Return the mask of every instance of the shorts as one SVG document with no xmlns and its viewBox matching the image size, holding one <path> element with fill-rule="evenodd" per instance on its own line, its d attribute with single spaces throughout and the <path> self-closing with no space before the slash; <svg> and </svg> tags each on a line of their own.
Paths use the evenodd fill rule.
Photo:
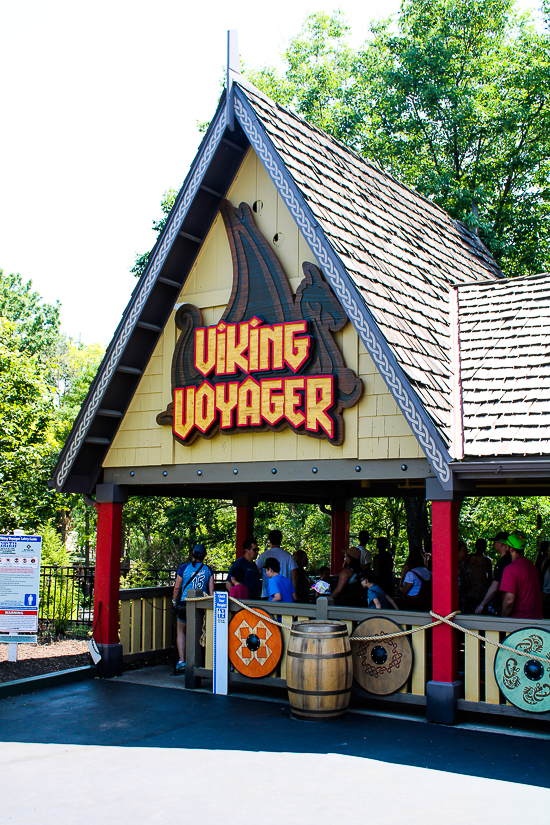
<svg viewBox="0 0 550 825">
<path fill-rule="evenodd" d="M 182 623 L 186 623 L 186 606 L 184 602 L 177 607 L 177 620 Z"/>
</svg>

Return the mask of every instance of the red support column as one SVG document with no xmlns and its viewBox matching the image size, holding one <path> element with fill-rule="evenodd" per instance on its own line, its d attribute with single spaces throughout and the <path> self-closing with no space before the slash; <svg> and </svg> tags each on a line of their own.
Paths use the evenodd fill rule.
<svg viewBox="0 0 550 825">
<path fill-rule="evenodd" d="M 432 529 L 433 611 L 443 617 L 458 609 L 458 523 L 460 508 L 460 501 L 437 501 L 432 501 Z M 433 673 L 432 680 L 427 687 L 427 715 L 429 720 L 452 724 L 456 719 L 456 701 L 460 684 L 458 680 L 458 632 L 444 624 L 433 628 Z"/>
<path fill-rule="evenodd" d="M 252 538 L 254 534 L 254 505 L 236 505 L 236 558 L 243 557 L 243 542 L 248 538 Z"/>
<path fill-rule="evenodd" d="M 99 648 L 102 658 L 98 665 L 98 674 L 104 677 L 120 675 L 122 671 L 122 647 L 119 643 L 119 593 L 123 503 L 115 485 L 98 485 L 96 509 L 98 513 L 95 574 L 94 589 L 94 638 Z"/>
<path fill-rule="evenodd" d="M 340 572 L 342 568 L 344 560 L 344 555 L 342 550 L 349 548 L 349 535 L 350 513 L 348 509 L 333 509 L 331 515 L 331 574 L 334 575 Z"/>
</svg>

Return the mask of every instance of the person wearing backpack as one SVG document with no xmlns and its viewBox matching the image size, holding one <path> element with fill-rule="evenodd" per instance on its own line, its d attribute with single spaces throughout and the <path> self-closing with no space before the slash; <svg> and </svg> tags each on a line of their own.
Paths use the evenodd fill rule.
<svg viewBox="0 0 550 825">
<path fill-rule="evenodd" d="M 203 544 L 196 544 L 192 552 L 192 561 L 184 564 L 178 569 L 172 602 L 177 611 L 177 646 L 179 659 L 176 668 L 176 674 L 185 673 L 186 627 L 186 609 L 185 600 L 188 590 L 201 590 L 209 595 L 214 595 L 214 577 L 211 569 L 204 562 L 206 554 L 206 549 Z"/>
</svg>

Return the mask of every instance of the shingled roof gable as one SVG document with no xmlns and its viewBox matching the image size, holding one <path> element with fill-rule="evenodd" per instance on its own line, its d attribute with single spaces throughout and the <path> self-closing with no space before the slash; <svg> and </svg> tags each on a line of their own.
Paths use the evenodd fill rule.
<svg viewBox="0 0 550 825">
<path fill-rule="evenodd" d="M 550 273 L 542 275 L 502 280 L 497 284 L 466 284 L 458 287 L 459 325 L 465 456 L 478 457 L 537 456 L 550 454 Z"/>
<path fill-rule="evenodd" d="M 387 384 L 444 487 L 451 485 L 448 450 L 450 411 L 448 284 L 476 279 L 496 279 L 500 273 L 487 251 L 466 229 L 455 223 L 442 211 L 325 134 L 273 103 L 245 83 L 245 89 L 234 83 L 228 98 L 224 95 L 145 272 L 137 286 L 54 470 L 54 486 L 67 492 L 91 492 L 101 472 L 101 464 L 175 301 L 248 145 L 252 144 L 322 267 L 324 273 Z"/>
<path fill-rule="evenodd" d="M 478 238 L 436 206 L 305 121 L 247 88 L 240 91 L 261 123 L 275 150 L 290 174 L 326 238 L 356 287 L 413 389 L 436 425 L 445 445 L 450 445 L 451 406 L 449 285 L 476 280 L 492 282 L 503 275 Z"/>
</svg>

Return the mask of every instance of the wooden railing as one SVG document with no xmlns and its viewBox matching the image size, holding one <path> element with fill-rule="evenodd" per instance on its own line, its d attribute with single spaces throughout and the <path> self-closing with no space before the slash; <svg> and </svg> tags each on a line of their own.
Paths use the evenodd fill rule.
<svg viewBox="0 0 550 825">
<path fill-rule="evenodd" d="M 464 699 L 459 699 L 458 708 L 465 710 L 534 718 L 548 717 L 548 714 L 534 714 L 526 713 L 514 707 L 506 701 L 499 689 L 494 676 L 494 661 L 498 649 L 493 645 L 485 644 L 466 633 L 463 638 L 464 650 Z M 550 632 L 550 620 L 527 620 L 467 615 L 459 615 L 453 620 L 457 624 L 495 642 L 504 643 L 508 635 L 522 628 L 540 627 Z"/>
<path fill-rule="evenodd" d="M 252 683 L 286 687 L 286 651 L 293 621 L 304 619 L 329 619 L 345 622 L 350 635 L 360 623 L 366 619 L 382 615 L 376 610 L 334 606 L 331 599 L 320 597 L 315 604 L 270 603 L 263 601 L 247 601 L 245 605 L 262 610 L 276 617 L 281 616 L 283 644 L 283 652 L 277 668 L 267 677 L 253 680 L 236 672 L 229 672 L 229 683 Z M 200 602 L 189 602 L 187 608 L 186 687 L 193 689 L 200 685 L 200 678 L 212 678 L 213 668 L 213 598 Z M 431 652 L 431 631 L 418 631 L 410 636 L 414 655 L 413 669 L 407 683 L 398 693 L 383 698 L 389 701 L 425 704 L 425 685 L 431 675 L 429 671 L 429 656 Z M 386 615 L 405 629 L 420 628 L 432 622 L 432 617 L 426 613 L 388 611 Z M 231 615 L 242 608 L 230 601 L 229 609 Z M 200 641 L 204 630 L 203 646 Z"/>
<path fill-rule="evenodd" d="M 164 654 L 173 651 L 173 632 L 172 587 L 158 587 L 121 590 L 120 634 L 124 661 Z M 459 709 L 527 718 L 533 716 L 510 705 L 501 694 L 494 676 L 494 659 L 498 648 L 483 643 L 467 634 L 460 634 L 461 668 L 460 676 L 463 680 L 463 697 L 458 702 Z M 229 683 L 262 684 L 286 688 L 286 653 L 292 622 L 301 619 L 330 619 L 345 622 L 350 636 L 360 622 L 381 615 L 381 611 L 335 606 L 330 599 L 321 596 L 315 604 L 275 604 L 262 601 L 246 601 L 247 605 L 282 619 L 283 654 L 275 671 L 267 677 L 253 680 L 236 672 L 229 673 Z M 200 685 L 201 678 L 213 678 L 213 598 L 198 602 L 187 602 L 187 641 L 185 686 L 192 689 Z M 413 652 L 413 667 L 408 682 L 395 694 L 378 698 L 363 691 L 365 698 L 374 701 L 386 701 L 425 705 L 426 682 L 431 678 L 431 630 L 420 630 L 410 636 Z M 454 619 L 457 624 L 491 640 L 503 643 L 509 634 L 521 628 L 537 626 L 550 630 L 550 620 L 526 620 L 460 615 Z M 421 628 L 434 620 L 428 613 L 389 610 L 383 614 L 407 630 Z M 230 601 L 231 616 L 241 608 Z M 189 595 L 203 596 L 197 591 L 191 591 Z"/>
<path fill-rule="evenodd" d="M 173 617 L 172 600 L 173 586 L 166 587 L 137 588 L 120 590 L 121 609 L 120 614 L 120 641 L 123 647 L 123 661 L 130 661 L 151 656 L 153 652 L 157 657 L 173 650 Z"/>
</svg>

